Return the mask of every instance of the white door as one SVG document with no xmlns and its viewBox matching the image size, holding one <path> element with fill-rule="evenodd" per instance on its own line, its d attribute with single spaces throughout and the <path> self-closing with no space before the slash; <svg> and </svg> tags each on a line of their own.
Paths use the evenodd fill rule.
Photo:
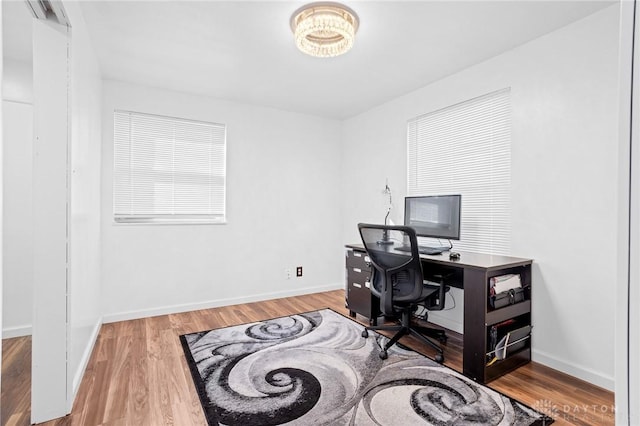
<svg viewBox="0 0 640 426">
<path fill-rule="evenodd" d="M 32 338 L 32 394 L 31 423 L 38 423 L 68 414 L 70 393 L 67 378 L 68 335 L 67 331 L 68 281 L 68 192 L 69 125 L 68 50 L 69 41 L 67 27 L 45 21 L 33 19 L 33 82 L 34 134 L 33 157 L 33 257 L 34 310 Z"/>
</svg>

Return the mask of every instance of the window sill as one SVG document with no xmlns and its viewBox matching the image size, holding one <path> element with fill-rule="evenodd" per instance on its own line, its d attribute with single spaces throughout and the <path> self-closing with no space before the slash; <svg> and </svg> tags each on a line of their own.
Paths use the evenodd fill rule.
<svg viewBox="0 0 640 426">
<path fill-rule="evenodd" d="M 156 218 L 122 218 L 118 219 L 114 219 L 112 224 L 118 226 L 122 225 L 126 226 L 133 225 L 224 225 L 227 223 L 226 219 L 212 219 L 190 218 L 178 219 Z"/>
</svg>

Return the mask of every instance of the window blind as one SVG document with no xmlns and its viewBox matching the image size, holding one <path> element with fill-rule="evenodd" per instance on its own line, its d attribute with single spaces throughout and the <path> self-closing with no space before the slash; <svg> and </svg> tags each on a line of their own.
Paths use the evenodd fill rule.
<svg viewBox="0 0 640 426">
<path fill-rule="evenodd" d="M 192 223 L 196 222 L 221 223 L 225 222 L 226 154 L 226 125 L 125 111 L 114 111 L 114 218 L 116 222 L 153 223 Z"/>
<path fill-rule="evenodd" d="M 407 140 L 408 150 L 408 195 L 462 194 L 461 240 L 455 243 L 456 249 L 495 254 L 509 254 L 511 229 L 510 210 L 511 147 L 511 122 L 510 89 L 507 88 L 417 117 L 408 122 Z"/>
</svg>

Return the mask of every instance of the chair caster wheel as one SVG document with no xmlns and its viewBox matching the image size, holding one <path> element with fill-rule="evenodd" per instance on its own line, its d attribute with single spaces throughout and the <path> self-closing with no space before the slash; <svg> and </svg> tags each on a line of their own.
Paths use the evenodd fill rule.
<svg viewBox="0 0 640 426">
<path fill-rule="evenodd" d="M 444 356 L 442 354 L 438 353 L 435 357 L 435 361 L 441 364 L 444 362 Z"/>
<path fill-rule="evenodd" d="M 365 329 L 364 329 L 361 334 L 361 335 L 363 338 L 367 338 L 368 336 L 368 331 Z"/>
<path fill-rule="evenodd" d="M 380 359 L 384 360 L 388 358 L 388 354 L 386 350 L 384 350 L 379 353 L 379 355 Z"/>
<path fill-rule="evenodd" d="M 443 344 L 446 344 L 448 339 L 447 336 L 443 336 L 445 335 L 438 337 L 438 341 Z"/>
</svg>

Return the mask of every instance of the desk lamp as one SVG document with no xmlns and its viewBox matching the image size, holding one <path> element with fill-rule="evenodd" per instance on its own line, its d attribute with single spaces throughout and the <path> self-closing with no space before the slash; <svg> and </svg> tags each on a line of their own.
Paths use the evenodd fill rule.
<svg viewBox="0 0 640 426">
<path fill-rule="evenodd" d="M 384 223 L 385 227 L 388 223 L 388 219 L 390 212 L 392 208 L 392 193 L 390 188 L 388 184 L 388 179 L 387 179 L 383 193 L 384 195 L 388 195 L 389 199 L 387 212 L 385 216 Z M 382 239 L 376 242 L 379 245 L 389 245 L 394 243 L 389 238 L 388 231 L 383 229 L 383 235 Z"/>
</svg>

